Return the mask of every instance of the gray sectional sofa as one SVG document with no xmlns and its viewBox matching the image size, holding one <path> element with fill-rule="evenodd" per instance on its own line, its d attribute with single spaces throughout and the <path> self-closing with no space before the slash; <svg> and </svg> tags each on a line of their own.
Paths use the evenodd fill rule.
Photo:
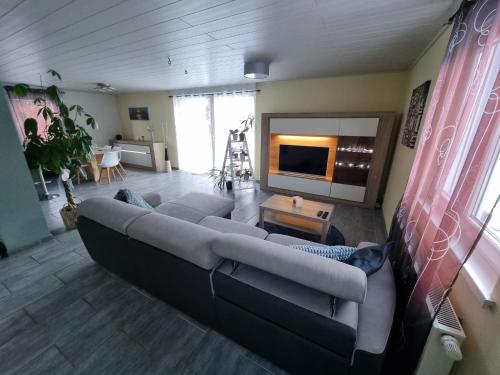
<svg viewBox="0 0 500 375">
<path fill-rule="evenodd" d="M 313 244 L 302 239 L 276 234 L 270 234 L 263 229 L 229 220 L 234 205 L 232 200 L 199 193 L 191 193 L 176 200 L 162 203 L 157 194 L 151 194 L 143 197 L 153 206 L 154 210 L 144 209 L 108 198 L 93 198 L 83 202 L 78 209 L 78 230 L 92 258 L 109 270 L 158 297 L 291 372 L 313 374 L 380 374 L 392 322 L 395 303 L 395 286 L 391 268 L 388 262 L 376 273 L 367 278 L 363 271 L 352 266 L 288 247 L 293 244 Z M 362 242 L 359 247 L 370 245 Z"/>
</svg>

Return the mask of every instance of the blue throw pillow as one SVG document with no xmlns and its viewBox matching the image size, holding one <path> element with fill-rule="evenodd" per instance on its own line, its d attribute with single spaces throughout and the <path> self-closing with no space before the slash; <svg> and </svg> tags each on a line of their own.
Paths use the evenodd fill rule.
<svg viewBox="0 0 500 375">
<path fill-rule="evenodd" d="M 394 246 L 394 242 L 390 241 L 383 246 L 370 246 L 359 249 L 346 259 L 345 262 L 346 263 L 359 268 L 363 270 L 366 274 L 368 276 L 378 271 L 382 267 L 390 252 Z"/>
<path fill-rule="evenodd" d="M 343 262 L 351 256 L 357 249 L 353 247 L 345 246 L 324 246 L 302 245 L 290 245 L 290 247 L 306 252 L 318 255 L 339 261 Z"/>
<path fill-rule="evenodd" d="M 113 198 L 124 202 L 130 204 L 135 205 L 142 208 L 152 209 L 152 206 L 144 200 L 144 198 L 140 195 L 131 191 L 132 190 L 126 189 L 120 189 L 116 195 Z"/>
</svg>

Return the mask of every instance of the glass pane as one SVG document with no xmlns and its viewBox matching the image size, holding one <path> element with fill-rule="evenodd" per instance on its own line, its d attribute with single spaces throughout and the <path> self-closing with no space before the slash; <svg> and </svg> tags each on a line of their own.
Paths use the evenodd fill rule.
<svg viewBox="0 0 500 375">
<path fill-rule="evenodd" d="M 253 93 L 233 93 L 231 94 L 214 95 L 214 116 L 215 122 L 214 126 L 215 140 L 215 167 L 221 168 L 224 161 L 229 130 L 241 128 L 241 121 L 245 120 L 250 115 L 255 116 L 255 97 Z M 253 128 L 245 134 L 249 148 L 251 160 L 254 162 L 254 130 Z"/>
<path fill-rule="evenodd" d="M 333 182 L 343 184 L 362 186 L 366 186 L 374 149 L 375 137 L 356 137 L 340 136 L 338 141 Z"/>
<path fill-rule="evenodd" d="M 174 97 L 174 109 L 179 165 L 179 169 L 198 173 L 208 173 L 213 166 L 213 157 L 211 131 L 210 98 L 206 96 L 196 96 L 191 97 Z"/>
</svg>

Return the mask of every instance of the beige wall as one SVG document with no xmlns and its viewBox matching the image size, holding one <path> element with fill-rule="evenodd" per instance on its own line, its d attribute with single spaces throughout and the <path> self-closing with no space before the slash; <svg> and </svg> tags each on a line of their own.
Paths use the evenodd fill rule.
<svg viewBox="0 0 500 375">
<path fill-rule="evenodd" d="M 97 145 L 101 146 L 109 144 L 110 140 L 114 139 L 115 135 L 122 132 L 121 120 L 118 113 L 117 100 L 115 95 L 68 90 L 65 90 L 64 101 L 69 105 L 77 104 L 82 106 L 85 110 L 95 118 L 98 124 L 98 128 L 94 129 L 86 128 L 87 132 L 92 136 L 93 142 Z"/>
<path fill-rule="evenodd" d="M 458 315 L 462 320 L 463 327 L 467 337 L 462 347 L 463 355 L 463 360 L 455 364 L 450 375 L 498 375 L 500 372 L 500 315 L 497 308 L 491 309 L 486 309 L 482 308 L 477 298 L 473 293 L 463 277 L 459 277 L 451 295 L 451 299 L 454 307 Z M 500 283 L 497 284 L 492 296 L 497 303 L 500 301 Z"/>
<path fill-rule="evenodd" d="M 431 85 L 426 104 L 426 110 L 430 101 L 438 73 L 451 32 L 451 28 L 448 28 L 436 41 L 434 45 L 425 53 L 409 72 L 408 85 L 404 94 L 404 104 L 401 110 L 403 114 L 400 130 L 390 171 L 383 204 L 383 212 L 387 230 L 388 230 L 396 207 L 405 189 L 411 168 L 415 155 L 416 149 L 411 149 L 401 144 L 402 134 L 413 89 L 417 87 L 427 80 L 431 80 Z M 420 129 L 423 127 L 424 119 L 422 121 Z"/>
<path fill-rule="evenodd" d="M 277 112 L 316 112 L 349 111 L 393 111 L 400 112 L 402 107 L 407 85 L 407 73 L 403 72 L 392 73 L 374 74 L 299 80 L 269 82 L 257 84 L 257 88 L 262 90 L 256 97 L 256 176 L 260 177 L 260 122 L 262 113 Z"/>
<path fill-rule="evenodd" d="M 147 140 L 151 139 L 149 133 L 146 129 L 150 125 L 153 129 L 154 137 L 155 141 L 166 141 L 169 157 L 173 166 L 178 168 L 176 142 L 172 100 L 169 96 L 168 92 L 159 91 L 157 92 L 142 92 L 123 94 L 117 95 L 118 107 L 119 112 L 122 123 L 122 129 L 124 138 L 131 139 L 140 139 L 142 135 Z M 129 120 L 128 107 L 148 107 L 150 121 L 139 121 Z"/>
</svg>

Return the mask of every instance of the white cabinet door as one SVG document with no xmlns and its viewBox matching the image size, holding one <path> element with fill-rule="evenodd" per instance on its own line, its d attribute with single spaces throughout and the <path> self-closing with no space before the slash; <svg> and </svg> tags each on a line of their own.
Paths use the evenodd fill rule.
<svg viewBox="0 0 500 375">
<path fill-rule="evenodd" d="M 116 145 L 118 145 L 122 148 L 121 155 L 121 162 L 127 164 L 131 165 L 135 165 L 147 167 L 152 167 L 153 165 L 149 146 L 130 144 L 125 144 L 121 143 Z"/>
<path fill-rule="evenodd" d="M 339 136 L 352 136 L 375 137 L 377 133 L 379 118 L 340 118 L 340 127 Z"/>
<path fill-rule="evenodd" d="M 337 136 L 339 132 L 340 119 L 336 118 L 270 118 L 270 132 L 273 134 L 287 134 L 310 135 L 316 135 L 320 136 L 324 135 Z"/>
<path fill-rule="evenodd" d="M 274 174 L 268 174 L 268 186 L 278 188 L 301 192 L 304 192 L 318 195 L 329 196 L 330 192 L 331 182 L 311 179 L 289 176 Z"/>
<path fill-rule="evenodd" d="M 366 187 L 336 183 L 332 183 L 330 197 L 335 198 L 353 201 L 360 202 L 364 202 Z"/>
</svg>

